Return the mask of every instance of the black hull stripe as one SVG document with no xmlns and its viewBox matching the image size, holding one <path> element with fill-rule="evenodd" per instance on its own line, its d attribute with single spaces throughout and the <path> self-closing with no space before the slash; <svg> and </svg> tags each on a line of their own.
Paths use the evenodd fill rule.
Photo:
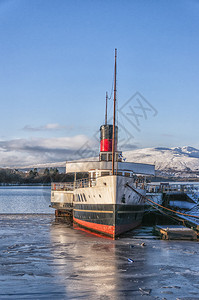
<svg viewBox="0 0 199 300">
<path fill-rule="evenodd" d="M 74 211 L 90 212 L 99 213 L 113 213 L 113 211 L 106 211 L 94 210 L 90 210 L 86 209 L 88 210 L 80 209 L 74 209 Z"/>
<path fill-rule="evenodd" d="M 135 213 L 133 214 L 138 213 L 143 213 L 143 210 L 139 211 L 117 211 L 118 214 L 129 213 L 127 214 L 131 213 Z"/>
<path fill-rule="evenodd" d="M 134 205 L 110 204 L 78 204 L 74 203 L 74 210 L 78 209 L 82 210 L 86 210 L 105 211 L 114 211 L 114 209 L 117 211 L 137 211 L 144 210 L 145 205 Z"/>
<path fill-rule="evenodd" d="M 119 205 L 109 204 L 79 204 L 74 203 L 74 208 L 68 207 L 60 207 L 53 202 L 55 208 L 63 212 L 67 211 L 72 209 L 74 218 L 78 220 L 102 225 L 115 226 L 121 226 L 126 228 L 130 228 L 135 226 L 133 224 L 141 223 L 144 211 L 144 205 L 127 205 L 123 204 Z"/>
</svg>

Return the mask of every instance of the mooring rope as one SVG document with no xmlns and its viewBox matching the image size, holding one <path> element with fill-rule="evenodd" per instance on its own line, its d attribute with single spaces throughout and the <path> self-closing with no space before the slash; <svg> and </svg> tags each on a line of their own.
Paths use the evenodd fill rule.
<svg viewBox="0 0 199 300">
<path fill-rule="evenodd" d="M 159 204 L 158 204 L 145 196 L 140 193 L 134 188 L 127 183 L 127 184 L 124 185 L 130 188 L 136 193 L 147 201 L 148 201 L 168 211 L 178 214 L 185 216 L 191 217 L 199 219 L 199 216 L 196 216 L 184 213 L 179 212 L 165 207 Z M 153 204 L 152 206 L 154 207 Z M 156 207 L 155 208 L 158 210 Z"/>
</svg>

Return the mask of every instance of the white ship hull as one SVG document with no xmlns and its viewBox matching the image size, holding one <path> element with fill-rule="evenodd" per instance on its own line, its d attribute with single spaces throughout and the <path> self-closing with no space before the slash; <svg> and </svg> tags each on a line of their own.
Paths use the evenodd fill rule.
<svg viewBox="0 0 199 300">
<path fill-rule="evenodd" d="M 133 178 L 115 175 L 99 177 L 96 181 L 85 186 L 83 182 L 80 184 L 79 188 L 74 189 L 73 193 L 70 191 L 56 191 L 52 192 L 52 206 L 63 210 L 73 206 L 73 223 L 93 231 L 110 236 L 114 238 L 122 233 L 132 229 L 141 224 L 145 206 L 143 198 L 141 197 L 126 186 L 127 182 L 132 187 L 136 188 Z M 144 195 L 145 191 L 142 189 L 137 188 L 138 192 Z"/>
</svg>

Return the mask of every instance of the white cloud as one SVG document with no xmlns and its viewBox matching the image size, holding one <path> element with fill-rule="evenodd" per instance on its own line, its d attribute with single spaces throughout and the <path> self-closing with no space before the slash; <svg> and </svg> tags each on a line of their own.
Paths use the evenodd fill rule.
<svg viewBox="0 0 199 300">
<path fill-rule="evenodd" d="M 48 123 L 50 124 L 46 124 L 44 127 L 44 129 L 49 130 L 57 130 L 65 128 L 65 127 L 60 125 L 57 123 Z"/>
<path fill-rule="evenodd" d="M 23 130 L 35 132 L 40 131 L 56 131 L 66 129 L 72 129 L 72 126 L 67 128 L 66 126 L 63 126 L 57 123 L 48 123 L 48 124 L 40 126 L 34 126 L 36 127 L 28 125 L 24 126 Z"/>
<path fill-rule="evenodd" d="M 49 162 L 64 161 L 74 159 L 78 159 L 82 158 L 81 152 L 84 148 L 84 158 L 88 154 L 90 157 L 90 148 L 94 147 L 94 143 L 88 137 L 84 135 L 79 135 L 70 137 L 43 138 L 17 139 L 0 141 L 0 166 L 2 167 L 11 166 L 9 167 L 18 166 L 23 166 L 33 164 L 44 163 Z"/>
</svg>

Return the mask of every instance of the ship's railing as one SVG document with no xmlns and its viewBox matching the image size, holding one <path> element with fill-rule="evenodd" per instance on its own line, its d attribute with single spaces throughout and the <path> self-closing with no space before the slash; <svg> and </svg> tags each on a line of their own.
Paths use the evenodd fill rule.
<svg viewBox="0 0 199 300">
<path fill-rule="evenodd" d="M 55 182 L 51 183 L 51 190 L 54 191 L 73 191 L 74 187 L 74 183 L 70 182 L 63 182 L 55 183 L 57 182 L 53 183 Z"/>
<path fill-rule="evenodd" d="M 96 185 L 96 178 L 83 178 L 85 179 L 80 179 L 73 182 L 59 182 L 57 183 L 55 182 L 51 184 L 51 190 L 54 191 L 72 191 L 76 189 L 81 188 L 92 187 Z M 128 175 L 131 173 L 120 174 L 118 171 L 117 175 L 124 177 L 128 177 L 131 178 L 131 181 L 134 177 L 134 187 L 137 188 L 142 189 L 146 189 L 146 183 L 143 178 L 139 178 Z M 97 178 L 104 177 L 105 177 L 104 175 L 102 176 L 97 176 Z M 112 174 L 110 173 L 105 176 L 109 176 Z"/>
<path fill-rule="evenodd" d="M 75 180 L 77 181 L 74 183 L 74 187 L 75 189 L 82 188 L 90 187 L 91 185 L 91 180 L 88 178 L 84 179 Z"/>
<path fill-rule="evenodd" d="M 95 180 L 91 180 L 87 178 L 83 179 L 80 179 L 73 182 L 66 182 L 52 183 L 51 186 L 51 190 L 54 191 L 73 191 L 74 189 L 83 188 L 94 186 L 96 185 L 96 184 Z"/>
</svg>

